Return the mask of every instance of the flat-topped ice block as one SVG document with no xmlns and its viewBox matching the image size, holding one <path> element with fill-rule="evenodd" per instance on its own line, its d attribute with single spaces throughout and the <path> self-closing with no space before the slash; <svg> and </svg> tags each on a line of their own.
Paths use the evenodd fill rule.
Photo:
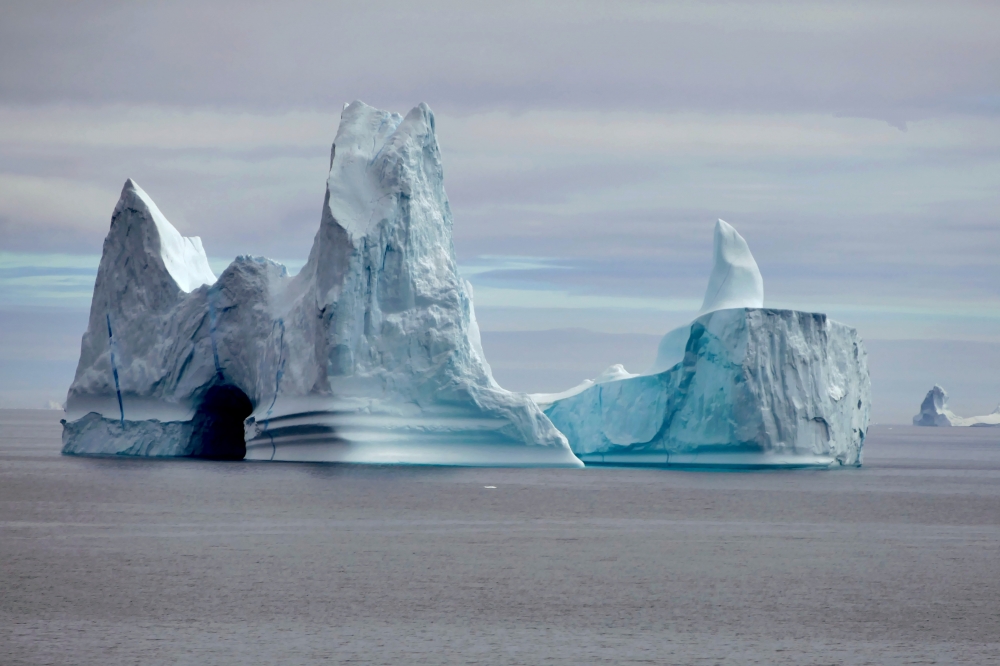
<svg viewBox="0 0 1000 666">
<path fill-rule="evenodd" d="M 575 454 L 587 464 L 627 464 L 720 467 L 828 467 L 861 465 L 870 407 L 870 383 L 865 350 L 855 330 L 819 314 L 773 309 L 742 308 L 713 311 L 693 321 L 682 361 L 662 372 L 598 384 L 551 404 L 545 413 L 567 437 Z"/>
</svg>

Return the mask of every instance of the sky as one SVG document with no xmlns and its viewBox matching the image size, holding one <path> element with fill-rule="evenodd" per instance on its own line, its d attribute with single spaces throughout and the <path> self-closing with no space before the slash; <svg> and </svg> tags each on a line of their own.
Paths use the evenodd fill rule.
<svg viewBox="0 0 1000 666">
<path fill-rule="evenodd" d="M 200 235 L 217 273 L 237 254 L 266 254 L 296 270 L 306 258 L 319 221 L 330 148 L 344 103 L 357 99 L 401 114 L 423 101 L 435 111 L 461 271 L 472 280 L 488 357 L 491 334 L 498 354 L 516 361 L 518 345 L 551 344 L 545 330 L 573 328 L 632 352 L 639 334 L 654 355 L 656 337 L 694 316 L 708 280 L 714 219 L 725 218 L 746 238 L 764 275 L 765 305 L 823 312 L 854 327 L 874 345 L 905 339 L 925 351 L 893 362 L 900 407 L 877 413 L 900 421 L 943 372 L 896 371 L 937 349 L 973 358 L 1000 338 L 1000 2 L 463 2 L 304 3 L 208 2 L 0 2 L 0 318 L 0 406 L 29 406 L 63 399 L 72 376 L 104 236 L 123 183 L 134 177 L 183 235 Z M 969 413 L 1000 402 L 1000 381 L 983 376 L 951 391 Z M 594 376 L 603 368 L 585 358 L 565 372 Z M 521 391 L 526 377 L 511 372 L 508 382 Z M 501 380 L 505 362 L 493 361 Z"/>
</svg>

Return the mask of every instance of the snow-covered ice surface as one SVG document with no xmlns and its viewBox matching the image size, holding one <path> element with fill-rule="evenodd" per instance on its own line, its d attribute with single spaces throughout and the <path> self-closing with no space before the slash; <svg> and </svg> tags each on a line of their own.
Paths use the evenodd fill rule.
<svg viewBox="0 0 1000 666">
<path fill-rule="evenodd" d="M 587 463 L 710 466 L 823 467 L 861 464 L 863 443 L 869 420 L 871 390 L 865 350 L 855 330 L 818 314 L 763 308 L 763 280 L 746 242 L 728 223 L 718 219 L 714 236 L 714 263 L 700 316 L 690 325 L 671 330 L 661 339 L 655 364 L 645 376 L 611 375 L 604 382 L 588 381 L 560 394 L 532 395 L 567 438 L 574 452 Z"/>
<path fill-rule="evenodd" d="M 574 396 L 595 385 L 622 380 L 638 376 L 639 375 L 627 372 L 622 364 L 613 364 L 593 379 L 587 379 L 572 388 L 556 393 L 539 393 L 529 394 L 530 398 L 538 405 L 544 409 L 556 401 Z"/>
<path fill-rule="evenodd" d="M 956 426 L 960 427 L 979 426 L 1000 426 L 1000 405 L 990 414 L 981 416 L 965 417 L 958 416 L 948 409 L 948 394 L 942 387 L 935 385 L 927 394 L 921 405 L 920 413 L 914 416 L 912 421 L 914 426 Z"/>
<path fill-rule="evenodd" d="M 321 222 L 308 261 L 298 275 L 289 278 L 283 266 L 261 257 L 239 257 L 215 280 L 198 239 L 184 239 L 133 181 L 126 182 L 105 243 L 77 373 L 68 395 L 64 445 L 65 453 L 265 459 L 381 463 L 580 466 L 563 436 L 527 396 L 506 391 L 495 382 L 484 356 L 472 303 L 472 288 L 458 274 L 452 240 L 452 224 L 432 111 L 422 103 L 404 117 L 355 102 L 345 107 L 333 149 Z"/>
</svg>

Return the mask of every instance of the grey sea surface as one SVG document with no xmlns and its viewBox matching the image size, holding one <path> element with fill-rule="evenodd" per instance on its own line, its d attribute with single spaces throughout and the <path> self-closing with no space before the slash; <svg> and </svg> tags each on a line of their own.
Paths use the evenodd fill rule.
<svg viewBox="0 0 1000 666">
<path fill-rule="evenodd" d="M 872 427 L 862 468 L 832 471 L 711 472 L 605 468 L 577 470 L 428 468 L 61 457 L 59 412 L 0 410 L 0 664 L 648 664 L 1000 664 L 1000 428 Z"/>
</svg>

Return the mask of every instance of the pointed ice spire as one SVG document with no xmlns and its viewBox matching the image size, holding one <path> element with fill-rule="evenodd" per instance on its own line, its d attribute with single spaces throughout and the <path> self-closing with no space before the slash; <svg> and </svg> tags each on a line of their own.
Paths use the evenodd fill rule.
<svg viewBox="0 0 1000 666">
<path fill-rule="evenodd" d="M 209 265 L 208 260 L 199 237 L 183 237 L 161 212 L 153 201 L 130 177 L 124 185 L 121 196 L 113 216 L 113 228 L 108 237 L 115 233 L 114 225 L 123 221 L 127 226 L 136 227 L 144 241 L 144 250 L 158 258 L 170 276 L 182 291 L 190 292 L 204 284 L 213 284 L 217 279 Z M 122 213 L 129 213 L 122 218 Z"/>
<path fill-rule="evenodd" d="M 172 329 L 164 330 L 164 319 L 188 293 L 215 280 L 199 238 L 184 238 L 162 214 L 154 202 L 132 179 L 125 183 L 111 219 L 96 277 L 87 331 L 83 338 L 76 377 L 66 405 L 70 411 L 83 409 L 96 411 L 123 420 L 129 418 L 128 401 L 122 402 L 122 396 L 133 389 L 148 370 L 145 361 L 139 361 L 138 370 L 133 370 L 131 363 L 137 353 L 156 340 L 169 342 Z M 89 404 L 85 395 L 90 395 L 97 403 Z M 101 395 L 110 399 L 101 406 Z"/>
<path fill-rule="evenodd" d="M 763 308 L 763 281 L 757 265 L 746 242 L 734 228 L 719 218 L 714 229 L 714 265 L 699 316 L 713 311 L 731 308 Z M 656 374 L 667 370 L 683 359 L 690 332 L 690 325 L 686 324 L 670 331 L 660 340 L 656 361 L 646 374 Z"/>
<path fill-rule="evenodd" d="M 701 309 L 699 314 L 730 308 L 763 308 L 763 281 L 757 265 L 745 240 L 731 225 L 720 219 L 716 223 L 714 235 L 714 265 Z"/>
</svg>

